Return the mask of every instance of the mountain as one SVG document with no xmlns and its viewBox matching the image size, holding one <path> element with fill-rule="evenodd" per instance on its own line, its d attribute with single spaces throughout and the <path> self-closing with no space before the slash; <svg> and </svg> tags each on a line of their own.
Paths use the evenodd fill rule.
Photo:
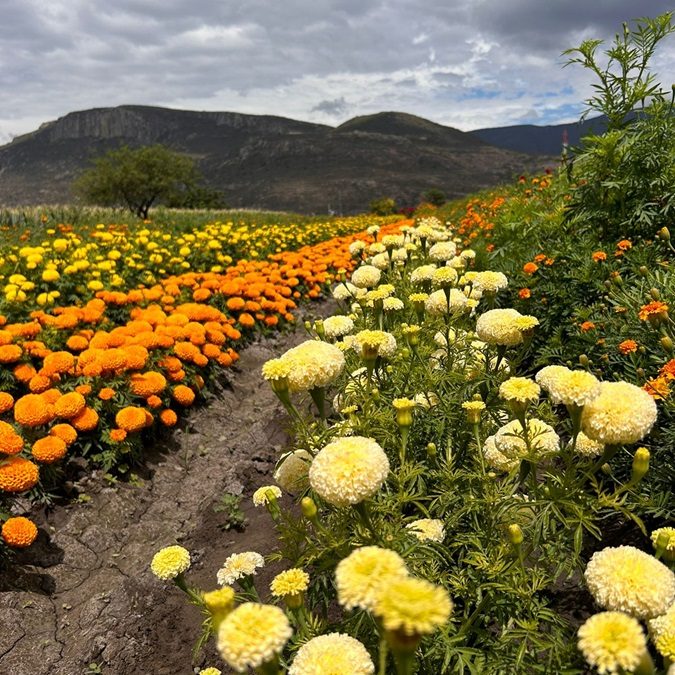
<svg viewBox="0 0 675 675">
<path fill-rule="evenodd" d="M 480 129 L 469 132 L 482 141 L 500 148 L 535 155 L 550 155 L 559 156 L 562 149 L 563 136 L 566 131 L 570 148 L 579 145 L 581 137 L 591 134 L 599 134 L 604 132 L 606 128 L 606 118 L 601 116 L 578 122 L 545 126 L 529 125 L 520 125 Z"/>
<path fill-rule="evenodd" d="M 529 156 L 489 145 L 474 134 L 464 132 L 403 113 L 387 112 L 355 118 L 335 128 L 268 115 L 249 115 L 225 112 L 199 112 L 132 105 L 72 112 L 0 147 L 0 204 L 13 205 L 71 202 L 71 183 L 97 156 L 122 145 L 137 146 L 159 143 L 194 157 L 208 184 L 223 192 L 229 206 L 323 213 L 332 210 L 343 213 L 364 211 L 372 199 L 389 196 L 404 204 L 416 204 L 424 191 L 437 187 L 451 199 L 508 180 L 521 173 L 539 171 L 555 162 L 549 158 Z"/>
</svg>

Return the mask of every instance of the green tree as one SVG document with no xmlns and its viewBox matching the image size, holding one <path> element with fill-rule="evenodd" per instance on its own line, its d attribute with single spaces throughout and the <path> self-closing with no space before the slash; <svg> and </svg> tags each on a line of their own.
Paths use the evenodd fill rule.
<svg viewBox="0 0 675 675">
<path fill-rule="evenodd" d="M 382 216 L 390 215 L 396 212 L 396 201 L 392 198 L 385 197 L 377 199 L 370 202 L 370 212 L 375 215 Z"/>
<path fill-rule="evenodd" d="M 126 146 L 113 150 L 94 160 L 94 166 L 83 173 L 75 183 L 75 190 L 86 202 L 107 206 L 124 206 L 141 218 L 146 219 L 151 206 L 159 202 L 170 203 L 180 201 L 180 196 L 197 190 L 200 177 L 193 159 L 187 156 L 173 151 L 161 145 L 154 145 L 133 149 Z"/>
<path fill-rule="evenodd" d="M 425 202 L 430 203 L 437 207 L 439 207 L 446 203 L 447 199 L 445 193 L 439 189 L 433 188 L 423 194 L 423 198 Z"/>
</svg>

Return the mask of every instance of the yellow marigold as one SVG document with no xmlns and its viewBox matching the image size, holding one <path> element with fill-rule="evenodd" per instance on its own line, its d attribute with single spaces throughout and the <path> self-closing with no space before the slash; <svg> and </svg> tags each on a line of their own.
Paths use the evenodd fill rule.
<svg viewBox="0 0 675 675">
<path fill-rule="evenodd" d="M 338 598 L 339 603 L 347 609 L 359 608 L 369 610 L 373 608 L 381 585 L 387 587 L 392 580 L 408 574 L 403 558 L 396 552 L 375 546 L 366 546 L 355 550 L 348 556 L 338 563 L 335 573 Z"/>
<path fill-rule="evenodd" d="M 414 635 L 419 636 L 431 633 L 448 621 L 453 606 L 446 589 L 435 585 L 425 580 L 412 577 L 391 578 L 387 584 L 379 589 L 372 612 L 381 619 L 385 629 L 389 631 L 395 631 L 410 636 Z"/>
<path fill-rule="evenodd" d="M 30 489 L 36 485 L 39 479 L 39 470 L 37 465 L 32 462 L 21 457 L 14 456 L 0 462 L 0 491 L 16 493 L 23 492 Z"/>
<path fill-rule="evenodd" d="M 325 500 L 335 506 L 347 506 L 357 504 L 373 496 L 381 487 L 389 472 L 389 461 L 384 451 L 374 439 L 357 436 L 351 436 L 337 439 L 325 446 L 314 459 L 310 467 L 309 478 L 312 488 Z"/>
<path fill-rule="evenodd" d="M 222 671 L 214 667 L 208 667 L 204 669 L 201 669 L 198 675 L 222 675 Z"/>
<path fill-rule="evenodd" d="M 648 624 L 652 640 L 658 651 L 663 657 L 675 662 L 675 604 L 673 604 L 665 614 L 649 621 Z"/>
<path fill-rule="evenodd" d="M 13 548 L 27 548 L 34 542 L 38 534 L 38 530 L 35 524 L 29 519 L 25 517 L 20 516 L 18 517 L 10 517 L 3 523 L 1 533 L 2 538 L 7 545 Z"/>
<path fill-rule="evenodd" d="M 275 659 L 282 650 L 291 636 L 293 631 L 286 615 L 280 608 L 270 605 L 248 602 L 235 608 L 219 625 L 217 636 L 217 648 L 222 658 L 237 672 L 244 672 L 251 668 L 257 668 Z"/>
<path fill-rule="evenodd" d="M 345 364 L 345 357 L 339 348 L 326 342 L 315 340 L 308 340 L 284 353 L 281 358 L 291 367 L 288 375 L 289 391 L 294 392 L 306 391 L 316 388 L 326 387 L 334 381 L 341 373 Z"/>
<path fill-rule="evenodd" d="M 275 358 L 264 363 L 262 369 L 262 375 L 265 380 L 270 381 L 276 381 L 289 378 L 291 370 L 291 363 L 281 358 Z"/>
<path fill-rule="evenodd" d="M 54 404 L 54 411 L 57 417 L 64 419 L 69 419 L 78 415 L 84 410 L 86 403 L 84 396 L 77 392 L 73 391 L 61 396 Z"/>
<path fill-rule="evenodd" d="M 172 393 L 172 397 L 181 405 L 186 407 L 192 405 L 195 399 L 195 394 L 193 390 L 189 387 L 185 385 L 176 385 L 173 389 Z"/>
<path fill-rule="evenodd" d="M 395 337 L 391 334 L 387 332 L 378 330 L 362 330 L 354 336 L 353 348 L 363 356 L 379 356 L 385 358 L 389 358 L 395 354 L 397 345 Z"/>
<path fill-rule="evenodd" d="M 279 573 L 272 581 L 270 587 L 271 593 L 276 597 L 281 597 L 300 594 L 307 590 L 309 583 L 309 575 L 304 571 L 298 568 L 292 568 Z"/>
<path fill-rule="evenodd" d="M 608 547 L 595 553 L 589 561 L 584 574 L 589 590 L 598 604 L 608 610 L 625 612 L 640 619 L 650 619 L 666 612 L 668 608 L 675 600 L 675 574 L 662 563 L 652 556 L 631 546 Z"/>
<path fill-rule="evenodd" d="M 443 521 L 438 519 L 433 519 L 425 518 L 416 520 L 406 525 L 406 528 L 410 530 L 413 535 L 420 541 L 431 541 L 441 543 L 444 539 L 446 534 Z"/>
<path fill-rule="evenodd" d="M 634 672 L 647 652 L 646 638 L 642 628 L 637 620 L 632 617 L 620 612 L 611 611 L 597 614 L 590 617 L 580 628 L 578 632 L 579 639 L 578 646 L 587 662 L 602 674 L 614 674 Z"/>
<path fill-rule="evenodd" d="M 48 436 L 34 441 L 31 451 L 32 457 L 40 463 L 50 464 L 60 460 L 64 457 L 67 451 L 67 446 L 65 442 L 57 436 Z"/>
<path fill-rule="evenodd" d="M 0 415 L 11 410 L 14 405 L 14 397 L 10 394 L 6 392 L 0 392 Z"/>
<path fill-rule="evenodd" d="M 208 610 L 213 613 L 220 613 L 228 611 L 233 608 L 235 600 L 235 592 L 229 585 L 215 590 L 203 593 L 202 596 L 204 603 Z"/>
<path fill-rule="evenodd" d="M 97 412 L 92 408 L 87 406 L 80 414 L 70 420 L 70 422 L 76 430 L 85 432 L 94 430 L 98 426 L 99 416 Z"/>
<path fill-rule="evenodd" d="M 189 551 L 182 546 L 172 545 L 162 549 L 155 554 L 151 562 L 151 570 L 155 576 L 164 581 L 173 579 L 189 569 L 191 562 Z"/>
<path fill-rule="evenodd" d="M 144 408 L 132 406 L 127 406 L 116 412 L 115 421 L 118 427 L 130 433 L 135 433 L 146 427 L 146 417 Z"/>
<path fill-rule="evenodd" d="M 548 393 L 552 403 L 582 407 L 588 404 L 600 394 L 600 383 L 595 376 L 583 370 L 572 370 L 564 366 L 554 365 L 543 368 L 536 374 L 535 379 Z"/>
<path fill-rule="evenodd" d="M 21 347 L 13 344 L 0 346 L 0 364 L 8 364 L 13 363 L 17 361 L 21 358 L 23 351 Z"/>
<path fill-rule="evenodd" d="M 657 409 L 654 400 L 641 388 L 627 382 L 601 382 L 600 393 L 584 407 L 582 418 L 582 429 L 589 438 L 605 444 L 618 445 L 634 443 L 645 437 L 650 431 L 657 417 Z"/>
<path fill-rule="evenodd" d="M 64 423 L 59 423 L 50 428 L 49 433 L 50 435 L 58 437 L 65 442 L 68 447 L 77 439 L 77 431 L 70 424 Z"/>
<path fill-rule="evenodd" d="M 362 643 L 346 634 L 332 633 L 313 638 L 301 646 L 297 652 L 287 675 L 316 675 L 320 673 L 324 675 L 372 675 L 375 669 L 371 657 Z"/>
<path fill-rule="evenodd" d="M 266 504 L 275 499 L 281 498 L 282 494 L 281 490 L 276 485 L 269 485 L 267 486 L 263 486 L 257 489 L 253 494 L 252 499 L 254 506 L 261 506 Z"/>
<path fill-rule="evenodd" d="M 46 404 L 44 398 L 38 394 L 27 394 L 16 401 L 14 408 L 14 420 L 23 426 L 30 427 L 36 427 L 47 423 L 54 418 L 53 406 Z"/>
<path fill-rule="evenodd" d="M 0 421 L 0 453 L 3 453 L 7 455 L 14 455 L 20 453 L 24 445 L 24 440 L 16 431 L 13 426 L 3 421 Z"/>
<path fill-rule="evenodd" d="M 342 315 L 335 315 L 325 319 L 323 323 L 323 329 L 325 336 L 329 339 L 335 339 L 351 333 L 354 328 L 354 322 L 350 317 Z"/>
<path fill-rule="evenodd" d="M 512 377 L 500 384 L 499 391 L 500 397 L 507 401 L 516 401 L 522 403 L 537 402 L 541 390 L 539 385 L 534 381 L 528 378 L 522 377 Z"/>
<path fill-rule="evenodd" d="M 653 531 L 651 534 L 651 540 L 655 547 L 658 539 L 665 541 L 665 550 L 669 552 L 675 553 L 675 527 L 663 527 Z"/>
</svg>

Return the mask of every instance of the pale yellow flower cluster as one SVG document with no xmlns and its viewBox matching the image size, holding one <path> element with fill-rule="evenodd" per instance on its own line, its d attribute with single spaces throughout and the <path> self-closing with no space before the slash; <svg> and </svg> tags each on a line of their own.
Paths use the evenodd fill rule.
<svg viewBox="0 0 675 675">
<path fill-rule="evenodd" d="M 500 428 L 494 435 L 495 448 L 509 460 L 522 459 L 528 456 L 532 459 L 539 459 L 556 452 L 560 449 L 560 439 L 554 429 L 546 423 L 536 418 L 529 418 L 527 422 L 527 433 L 520 420 L 513 420 Z M 528 442 L 530 447 L 528 452 Z"/>
<path fill-rule="evenodd" d="M 442 543 L 446 534 L 443 521 L 438 519 L 433 519 L 426 518 L 416 520 L 406 525 L 406 528 L 410 530 L 413 535 L 420 541 L 430 541 Z"/>
<path fill-rule="evenodd" d="M 358 288 L 371 288 L 375 286 L 380 282 L 381 276 L 381 272 L 377 267 L 370 265 L 362 265 L 353 272 L 351 279 L 351 283 Z"/>
<path fill-rule="evenodd" d="M 170 580 L 175 578 L 189 569 L 191 561 L 189 552 L 183 547 L 177 545 L 173 545 L 162 549 L 155 554 L 151 562 L 151 569 L 154 575 L 160 579 L 165 581 Z"/>
<path fill-rule="evenodd" d="M 345 359 L 341 350 L 334 345 L 318 340 L 309 340 L 287 351 L 280 359 L 290 367 L 288 376 L 289 388 L 290 392 L 299 392 L 327 386 L 333 382 L 343 370 L 345 363 Z"/>
<path fill-rule="evenodd" d="M 520 345 L 523 341 L 523 334 L 537 326 L 539 321 L 534 317 L 522 315 L 515 309 L 507 308 L 489 310 L 479 316 L 476 325 L 476 333 L 481 340 L 491 345 L 510 347 Z"/>
<path fill-rule="evenodd" d="M 350 317 L 342 315 L 335 315 L 325 319 L 323 323 L 323 328 L 326 338 L 333 339 L 347 335 L 353 331 L 354 327 L 354 322 Z"/>
<path fill-rule="evenodd" d="M 232 554 L 228 557 L 217 574 L 217 583 L 222 586 L 231 585 L 238 580 L 256 573 L 257 569 L 264 566 L 264 559 L 258 552 L 244 552 Z"/>
<path fill-rule="evenodd" d="M 299 649 L 288 671 L 288 675 L 359 675 L 372 675 L 375 670 L 371 657 L 362 643 L 346 634 L 334 633 L 328 633 L 311 639 Z"/>
</svg>

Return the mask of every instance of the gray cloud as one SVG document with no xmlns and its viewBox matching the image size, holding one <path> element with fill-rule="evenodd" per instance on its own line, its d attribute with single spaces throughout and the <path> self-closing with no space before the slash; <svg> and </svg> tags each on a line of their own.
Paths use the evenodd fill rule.
<svg viewBox="0 0 675 675">
<path fill-rule="evenodd" d="M 566 120 L 579 111 L 581 101 L 589 95 L 589 77 L 580 69 L 561 69 L 561 51 L 588 36 L 609 37 L 637 12 L 634 0 L 508 0 L 270 0 L 52 0 L 3 0 L 3 20 L 0 24 L 0 89 L 4 94 L 0 117 L 0 142 L 72 110 L 131 103 L 276 114 L 334 124 L 344 116 L 399 109 L 464 129 L 538 120 L 547 123 Z M 657 63 L 664 75 L 675 71 L 674 37 L 669 47 L 660 51 Z M 653 16 L 669 8 L 671 1 L 641 0 L 638 14 Z"/>
</svg>

